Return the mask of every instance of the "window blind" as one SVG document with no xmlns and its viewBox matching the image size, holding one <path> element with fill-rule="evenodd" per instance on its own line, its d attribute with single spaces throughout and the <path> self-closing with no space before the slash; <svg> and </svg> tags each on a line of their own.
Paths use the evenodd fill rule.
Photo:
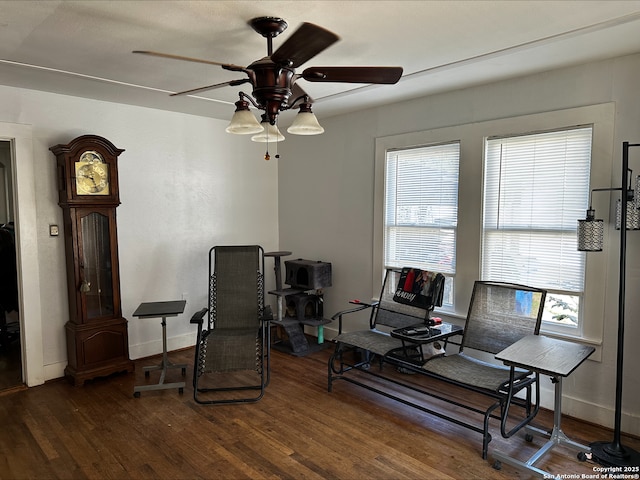
<svg viewBox="0 0 640 480">
<path fill-rule="evenodd" d="M 459 155 L 460 147 L 458 142 L 388 151 L 386 158 L 385 183 L 385 220 L 384 259 L 386 267 L 397 267 L 412 266 L 448 274 L 455 274 L 456 255 L 455 250 L 457 220 Z"/>
<path fill-rule="evenodd" d="M 583 218 L 588 205 L 592 134 L 592 126 L 503 138 L 490 138 L 486 141 L 483 221 L 482 278 L 486 280 L 496 280 L 520 283 L 562 292 L 582 292 L 584 288 L 585 255 L 577 250 L 576 230 L 578 218 Z"/>
</svg>

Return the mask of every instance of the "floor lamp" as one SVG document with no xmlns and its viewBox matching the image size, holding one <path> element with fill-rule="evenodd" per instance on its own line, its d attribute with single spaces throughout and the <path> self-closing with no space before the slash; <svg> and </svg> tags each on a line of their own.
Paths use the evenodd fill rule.
<svg viewBox="0 0 640 480">
<path fill-rule="evenodd" d="M 618 311 L 617 358 L 616 372 L 614 437 L 612 441 L 599 441 L 590 444 L 591 450 L 591 459 L 606 466 L 640 466 L 640 453 L 628 447 L 623 446 L 621 442 L 621 424 L 623 376 L 624 341 L 625 296 L 626 264 L 626 238 L 628 229 L 640 229 L 640 190 L 635 196 L 630 184 L 629 166 L 629 147 L 639 147 L 640 145 L 623 142 L 622 171 L 621 188 L 595 189 L 590 192 L 621 190 L 621 199 L 617 202 L 616 215 L 616 228 L 620 227 L 620 255 Z M 601 251 L 603 242 L 604 221 L 595 218 L 595 213 L 590 204 L 586 220 L 578 220 L 578 250 L 585 251 Z M 636 186 L 636 191 L 640 186 L 640 176 Z"/>
</svg>

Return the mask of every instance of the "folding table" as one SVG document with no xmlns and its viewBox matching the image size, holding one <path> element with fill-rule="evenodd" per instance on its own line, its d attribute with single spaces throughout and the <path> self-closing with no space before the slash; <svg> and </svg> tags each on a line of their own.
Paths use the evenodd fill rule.
<svg viewBox="0 0 640 480">
<path fill-rule="evenodd" d="M 544 478 L 553 478 L 552 474 L 534 466 L 542 457 L 556 445 L 562 445 L 578 451 L 586 452 L 591 451 L 589 447 L 578 443 L 568 438 L 561 429 L 562 385 L 562 379 L 569 375 L 595 351 L 594 347 L 532 334 L 523 338 L 495 355 L 496 359 L 503 361 L 505 365 L 510 366 L 513 374 L 515 367 L 533 371 L 550 377 L 555 385 L 554 397 L 554 422 L 553 429 L 550 434 L 546 431 L 529 425 L 525 427 L 525 432 L 550 438 L 528 461 L 524 462 L 506 455 L 500 452 L 494 452 L 494 468 L 500 469 L 502 462 L 509 464 L 536 474 Z"/>
<path fill-rule="evenodd" d="M 186 305 L 186 300 L 175 301 L 153 302 L 141 303 L 132 316 L 140 318 L 161 318 L 163 347 L 162 362 L 158 365 L 146 366 L 142 368 L 145 373 L 145 377 L 149 377 L 149 371 L 161 370 L 160 381 L 156 384 L 134 386 L 134 397 L 140 397 L 140 392 L 145 391 L 179 388 L 179 394 L 184 392 L 185 382 L 164 383 L 168 369 L 181 368 L 183 377 L 186 373 L 187 364 L 173 364 L 168 359 L 166 329 L 166 318 L 169 317 L 177 316 L 183 313 Z"/>
</svg>

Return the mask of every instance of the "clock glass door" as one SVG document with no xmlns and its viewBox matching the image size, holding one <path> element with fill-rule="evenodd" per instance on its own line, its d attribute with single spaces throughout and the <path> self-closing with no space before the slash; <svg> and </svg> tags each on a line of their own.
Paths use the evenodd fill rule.
<svg viewBox="0 0 640 480">
<path fill-rule="evenodd" d="M 114 315 L 113 279 L 110 242 L 110 218 L 106 215 L 94 211 L 80 217 L 82 236 L 81 290 L 84 296 L 87 319 L 95 319 Z"/>
</svg>

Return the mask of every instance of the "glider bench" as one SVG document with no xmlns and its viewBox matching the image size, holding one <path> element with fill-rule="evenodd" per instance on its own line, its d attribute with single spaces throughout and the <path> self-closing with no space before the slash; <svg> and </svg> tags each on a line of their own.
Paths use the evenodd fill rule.
<svg viewBox="0 0 640 480">
<path fill-rule="evenodd" d="M 482 458 L 486 459 L 491 435 L 489 431 L 489 418 L 500 419 L 501 435 L 510 437 L 534 418 L 540 408 L 539 375 L 533 372 L 510 368 L 487 361 L 486 354 L 494 355 L 521 338 L 539 332 L 546 291 L 521 285 L 484 281 L 475 282 L 464 329 L 429 317 L 433 308 L 442 304 L 444 276 L 406 267 L 401 270 L 387 269 L 379 300 L 370 304 L 352 300 L 357 307 L 334 314 L 339 323 L 339 335 L 334 339 L 336 346 L 328 362 L 328 391 L 332 392 L 334 381 L 344 380 L 412 407 L 482 434 Z M 343 333 L 343 317 L 370 308 L 370 329 Z M 448 408 L 448 404 L 481 415 L 481 423 L 469 421 L 469 415 L 460 414 L 458 408 Z M 512 404 L 522 409 L 517 419 L 509 419 L 509 409 Z M 419 277 L 431 276 L 429 290 L 417 285 Z M 433 378 L 457 387 L 445 393 Z M 444 353 L 448 343 L 458 345 L 458 352 L 453 354 Z M 459 388 L 481 395 L 469 395 L 463 392 L 453 393 Z M 450 339 L 458 335 L 463 335 L 459 344 Z M 478 406 L 478 397 L 489 399 Z M 383 381 L 369 382 L 371 376 Z M 535 403 L 531 400 L 535 385 Z M 429 404 L 428 397 L 437 401 Z M 515 395 L 524 390 L 524 395 Z"/>
</svg>

